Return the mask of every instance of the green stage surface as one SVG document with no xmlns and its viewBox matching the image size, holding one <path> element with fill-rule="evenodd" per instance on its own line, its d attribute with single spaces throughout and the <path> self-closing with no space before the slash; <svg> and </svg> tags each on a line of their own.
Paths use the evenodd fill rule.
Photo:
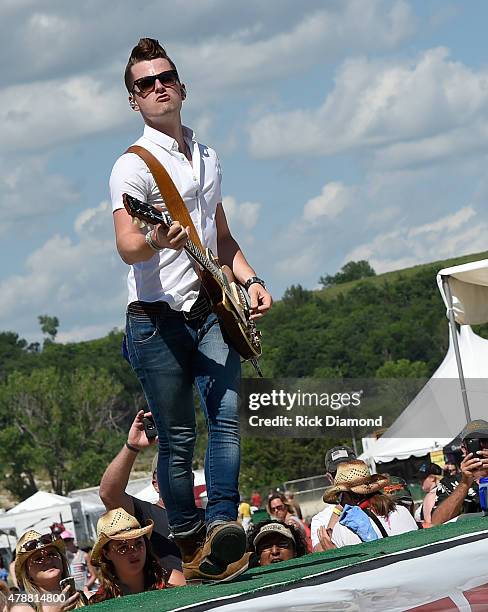
<svg viewBox="0 0 488 612">
<path fill-rule="evenodd" d="M 271 594 L 277 589 L 281 590 L 293 588 L 294 583 L 306 584 L 312 577 L 333 571 L 340 577 L 344 569 L 358 564 L 356 571 L 362 571 L 359 564 L 367 563 L 385 556 L 420 547 L 432 545 L 457 537 L 482 532 L 481 537 L 488 537 L 488 517 L 477 517 L 384 539 L 321 553 L 316 553 L 286 562 L 265 567 L 251 569 L 230 583 L 194 585 L 124 597 L 95 605 L 96 611 L 148 611 L 163 612 L 183 609 L 200 610 L 216 608 L 215 600 L 222 599 L 222 604 L 230 604 L 233 597 L 252 597 Z"/>
</svg>

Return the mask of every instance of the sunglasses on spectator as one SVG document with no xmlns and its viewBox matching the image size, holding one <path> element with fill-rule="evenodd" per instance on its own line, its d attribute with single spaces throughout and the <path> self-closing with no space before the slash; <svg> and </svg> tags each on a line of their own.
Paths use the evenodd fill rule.
<svg viewBox="0 0 488 612">
<path fill-rule="evenodd" d="M 45 561 L 55 559 L 61 559 L 60 555 L 56 550 L 54 550 L 39 553 L 37 556 L 32 556 L 29 561 L 34 564 L 40 565 L 44 563 Z"/>
<path fill-rule="evenodd" d="M 31 540 L 23 544 L 20 549 L 20 552 L 27 552 L 35 550 L 41 548 L 50 544 L 57 540 L 60 536 L 50 533 L 49 534 L 45 534 L 36 539 Z"/>
<path fill-rule="evenodd" d="M 154 90 L 156 80 L 159 80 L 163 86 L 173 86 L 180 80 L 176 70 L 168 70 L 155 75 L 150 75 L 134 80 L 132 92 L 137 91 L 135 93 L 146 94 Z"/>
<path fill-rule="evenodd" d="M 123 556 L 127 554 L 132 551 L 142 550 L 144 546 L 144 538 L 139 538 L 130 543 L 126 542 L 121 545 L 117 547 L 113 545 L 113 551 L 119 555 Z"/>
<path fill-rule="evenodd" d="M 284 505 L 282 504 L 279 505 L 274 507 L 270 507 L 271 513 L 274 513 L 278 511 L 282 511 L 286 509 Z"/>
<path fill-rule="evenodd" d="M 284 539 L 277 542 L 270 543 L 266 544 L 261 545 L 263 546 L 258 546 L 258 551 L 260 555 L 263 552 L 268 552 L 275 546 L 282 550 L 287 549 L 291 547 L 292 543 L 289 539 Z"/>
</svg>

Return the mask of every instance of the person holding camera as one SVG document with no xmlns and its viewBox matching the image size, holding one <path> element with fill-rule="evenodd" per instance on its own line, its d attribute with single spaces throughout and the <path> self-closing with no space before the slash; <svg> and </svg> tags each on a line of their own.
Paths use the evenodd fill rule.
<svg viewBox="0 0 488 612">
<path fill-rule="evenodd" d="M 139 410 L 129 430 L 127 441 L 118 454 L 105 470 L 100 483 L 99 495 L 107 511 L 121 507 L 134 517 L 142 524 L 151 519 L 155 525 L 150 538 L 153 551 L 164 569 L 170 573 L 169 584 L 173 586 L 180 586 L 185 585 L 186 581 L 182 572 L 182 565 L 180 551 L 174 542 L 168 539 L 169 529 L 167 512 L 163 501 L 160 495 L 157 474 L 157 455 L 153 461 L 152 470 L 152 484 L 159 497 L 158 501 L 154 504 L 141 500 L 125 492 L 137 454 L 141 451 L 158 443 L 157 437 L 147 437 L 145 423 L 151 422 L 152 413 Z"/>
<path fill-rule="evenodd" d="M 19 540 L 16 547 L 15 573 L 18 584 L 22 591 L 16 595 L 15 603 L 11 608 L 12 612 L 27 612 L 33 609 L 37 612 L 64 612 L 85 606 L 87 602 L 86 596 L 80 591 L 76 590 L 74 578 L 70 575 L 64 541 L 53 533 L 42 534 L 29 529 Z"/>
<path fill-rule="evenodd" d="M 462 440 L 461 449 L 464 457 L 460 467 L 460 472 L 452 476 L 444 477 L 440 482 L 437 488 L 437 494 L 432 513 L 431 521 L 433 525 L 442 524 L 463 514 L 477 513 L 481 511 L 478 485 L 481 478 L 488 477 L 488 422 L 484 420 L 476 420 L 467 424 L 460 434 Z"/>
</svg>

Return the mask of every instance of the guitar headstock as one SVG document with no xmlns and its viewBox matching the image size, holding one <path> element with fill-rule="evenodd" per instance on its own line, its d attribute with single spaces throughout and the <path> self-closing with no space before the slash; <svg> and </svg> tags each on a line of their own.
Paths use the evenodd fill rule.
<svg viewBox="0 0 488 612">
<path fill-rule="evenodd" d="M 169 214 L 161 211 L 149 204 L 140 201 L 136 198 L 125 193 L 122 195 L 124 206 L 127 212 L 133 219 L 134 223 L 139 223 L 140 227 L 144 227 L 145 224 L 152 225 L 162 224 L 167 226 L 171 226 L 172 220 Z"/>
</svg>

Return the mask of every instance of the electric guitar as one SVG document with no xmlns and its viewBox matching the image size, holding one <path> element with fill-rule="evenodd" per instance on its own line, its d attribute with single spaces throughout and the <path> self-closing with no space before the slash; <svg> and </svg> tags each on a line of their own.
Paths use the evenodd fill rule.
<svg viewBox="0 0 488 612">
<path fill-rule="evenodd" d="M 221 266 L 209 248 L 202 252 L 189 238 L 183 248 L 192 259 L 201 268 L 200 278 L 202 285 L 212 305 L 212 310 L 217 314 L 221 327 L 233 346 L 244 360 L 250 360 L 259 375 L 262 376 L 257 360 L 261 353 L 261 333 L 250 318 L 250 307 L 247 293 L 242 286 L 236 282 L 228 266 Z M 169 228 L 173 221 L 168 213 L 159 210 L 153 206 L 124 193 L 123 198 L 125 209 L 139 227 L 151 226 L 159 224 Z"/>
</svg>

